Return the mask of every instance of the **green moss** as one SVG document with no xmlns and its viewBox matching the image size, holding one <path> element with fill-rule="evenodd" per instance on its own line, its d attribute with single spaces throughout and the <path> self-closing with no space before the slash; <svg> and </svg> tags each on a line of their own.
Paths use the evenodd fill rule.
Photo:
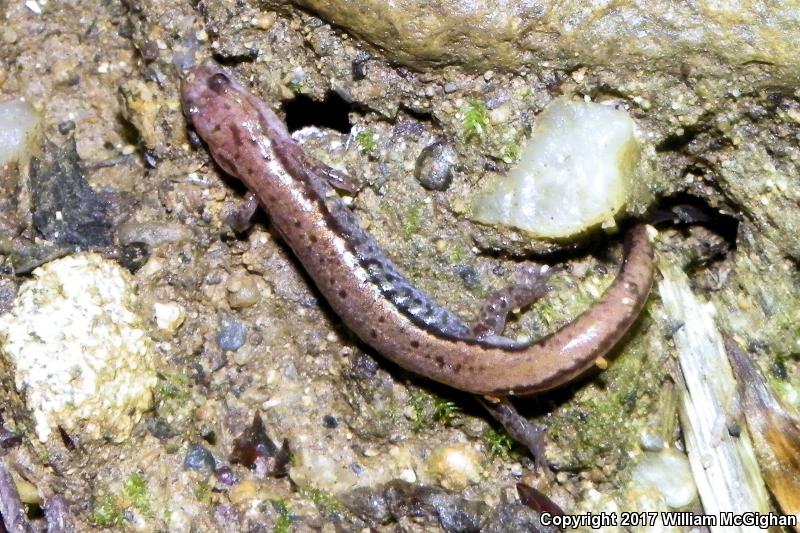
<svg viewBox="0 0 800 533">
<path fill-rule="evenodd" d="M 200 482 L 194 490 L 194 495 L 197 500 L 201 502 L 206 503 L 210 502 L 211 485 L 206 482 Z"/>
<path fill-rule="evenodd" d="M 397 424 L 401 416 L 400 412 L 396 404 L 392 403 L 386 407 L 374 411 L 374 423 L 369 425 L 369 432 L 378 437 L 388 437 L 392 432 L 396 430 Z"/>
<path fill-rule="evenodd" d="M 146 479 L 139 473 L 131 473 L 123 482 L 123 492 L 134 508 L 146 515 L 150 514 L 150 504 L 148 492 L 148 484 Z"/>
<path fill-rule="evenodd" d="M 469 99 L 466 108 L 463 112 L 462 126 L 463 130 L 463 136 L 466 141 L 470 141 L 482 138 L 485 134 L 488 121 L 488 111 L 484 102 L 478 99 Z"/>
<path fill-rule="evenodd" d="M 40 450 L 38 453 L 38 457 L 41 463 L 44 464 L 50 464 L 51 459 L 51 455 L 49 450 Z"/>
<path fill-rule="evenodd" d="M 119 527 L 123 525 L 125 508 L 129 506 L 134 508 L 144 515 L 151 515 L 147 480 L 140 473 L 132 473 L 124 479 L 122 486 L 122 491 L 124 498 L 110 492 L 96 498 L 88 520 L 97 527 Z"/>
<path fill-rule="evenodd" d="M 421 227 L 422 221 L 422 215 L 425 204 L 423 201 L 418 201 L 413 203 L 409 209 L 403 222 L 403 231 L 407 238 L 418 232 Z"/>
<path fill-rule="evenodd" d="M 110 492 L 101 496 L 95 500 L 92 511 L 89 516 L 89 521 L 94 525 L 100 527 L 119 527 L 123 525 L 124 520 L 123 515 L 123 511 L 116 496 Z"/>
<path fill-rule="evenodd" d="M 347 512 L 345 506 L 332 495 L 326 491 L 311 487 L 313 488 L 306 488 L 302 493 L 313 502 L 320 512 L 327 514 L 337 514 L 341 515 Z"/>
<path fill-rule="evenodd" d="M 500 457 L 505 458 L 509 457 L 511 451 L 514 445 L 514 440 L 504 431 L 499 431 L 489 427 L 483 434 L 483 438 L 486 443 L 489 452 L 492 457 Z"/>
<path fill-rule="evenodd" d="M 461 409 L 454 402 L 437 397 L 422 391 L 416 391 L 411 394 L 412 419 L 414 430 L 418 431 L 429 425 L 431 420 L 442 422 L 447 425 L 451 425 L 455 421 Z"/>
<path fill-rule="evenodd" d="M 438 398 L 434 398 L 434 418 L 447 424 L 451 424 L 457 416 L 460 410 L 460 409 L 454 402 Z"/>
<path fill-rule="evenodd" d="M 191 383 L 188 377 L 178 373 L 166 372 L 159 372 L 156 390 L 156 395 L 161 399 L 187 400 L 190 396 Z"/>
<path fill-rule="evenodd" d="M 573 466 L 595 464 L 602 459 L 608 462 L 625 460 L 625 450 L 636 447 L 646 418 L 643 414 L 651 412 L 653 402 L 660 394 L 661 380 L 657 378 L 663 371 L 664 361 L 668 356 L 654 334 L 652 340 L 640 332 L 644 325 L 640 324 L 630 335 L 630 340 L 609 367 L 597 375 L 598 384 L 583 387 L 568 405 L 554 413 L 550 420 L 548 434 L 554 442 L 569 443 L 568 451 L 560 461 Z M 673 413 L 664 413 L 660 416 L 673 416 Z"/>
<path fill-rule="evenodd" d="M 460 264 L 466 259 L 467 255 L 467 251 L 463 248 L 459 246 L 453 246 L 450 251 L 449 259 L 452 264 Z"/>
<path fill-rule="evenodd" d="M 292 92 L 296 95 L 306 94 L 306 88 L 301 81 L 291 80 L 288 84 L 288 86 Z"/>
<path fill-rule="evenodd" d="M 541 320 L 545 325 L 549 326 L 555 323 L 559 319 L 560 315 L 557 310 L 553 303 L 548 302 L 544 303 L 537 304 L 536 310 Z"/>
<path fill-rule="evenodd" d="M 291 533 L 292 529 L 291 512 L 286 502 L 281 499 L 272 500 L 272 504 L 279 513 L 279 517 L 274 526 L 273 533 Z"/>
<path fill-rule="evenodd" d="M 370 130 L 362 130 L 357 133 L 355 137 L 356 141 L 359 145 L 362 151 L 367 154 L 373 153 L 377 147 L 377 143 L 375 133 Z"/>
<path fill-rule="evenodd" d="M 520 152 L 520 148 L 519 144 L 515 143 L 510 143 L 504 147 L 502 152 L 500 158 L 503 162 L 507 164 L 511 164 L 515 162 L 519 159 Z"/>
<path fill-rule="evenodd" d="M 428 401 L 427 403 L 426 395 L 420 392 L 412 392 L 410 403 L 412 410 L 412 422 L 415 430 L 419 431 L 421 429 L 426 426 L 427 420 L 426 416 Z"/>
</svg>

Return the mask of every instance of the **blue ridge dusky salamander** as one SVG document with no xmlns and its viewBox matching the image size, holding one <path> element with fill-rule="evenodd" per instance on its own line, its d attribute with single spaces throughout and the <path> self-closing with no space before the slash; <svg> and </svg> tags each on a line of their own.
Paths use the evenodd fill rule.
<svg viewBox="0 0 800 533">
<path fill-rule="evenodd" d="M 185 74 L 182 90 L 184 112 L 220 167 L 227 173 L 242 180 L 269 215 L 276 231 L 287 243 L 341 320 L 365 342 L 405 369 L 463 391 L 493 397 L 531 394 L 564 384 L 591 367 L 616 344 L 634 322 L 648 297 L 653 278 L 653 251 L 644 225 L 636 225 L 628 232 L 623 263 L 618 275 L 599 300 L 574 320 L 553 333 L 534 342 L 523 343 L 499 335 L 500 331 L 478 334 L 456 315 L 428 298 L 401 273 L 334 190 L 337 181 L 333 173 L 306 155 L 276 114 L 219 66 L 195 66 Z M 336 188 L 346 188 L 344 181 Z"/>
</svg>

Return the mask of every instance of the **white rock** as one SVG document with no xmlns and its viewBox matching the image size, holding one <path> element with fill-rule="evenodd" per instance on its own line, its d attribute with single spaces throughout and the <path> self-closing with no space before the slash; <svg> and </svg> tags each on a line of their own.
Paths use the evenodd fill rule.
<svg viewBox="0 0 800 533">
<path fill-rule="evenodd" d="M 22 284 L 12 310 L 0 319 L 0 355 L 11 368 L 17 390 L 32 413 L 36 435 L 44 443 L 57 426 L 86 440 L 104 438 L 121 441 L 128 437 L 141 412 L 149 407 L 152 397 L 151 389 L 156 383 L 152 343 L 138 314 L 132 277 L 126 270 L 94 253 L 66 257 L 49 263 L 35 270 L 34 278 Z"/>
<path fill-rule="evenodd" d="M 30 104 L 21 100 L 11 100 L 0 103 L 0 166 L 25 159 L 30 154 L 37 136 L 39 127 L 39 116 Z"/>
<path fill-rule="evenodd" d="M 472 207 L 472 217 L 481 223 L 513 226 L 541 238 L 566 238 L 596 225 L 613 226 L 613 217 L 628 201 L 630 176 L 639 158 L 640 148 L 634 134 L 634 122 L 625 112 L 601 104 L 556 99 L 538 116 L 532 139 L 522 148 L 519 163 L 506 176 L 491 183 L 475 198 Z"/>
<path fill-rule="evenodd" d="M 672 449 L 666 449 L 661 452 L 645 454 L 634 469 L 631 478 L 631 485 L 642 490 L 655 489 L 669 508 L 674 509 L 683 509 L 694 503 L 697 499 L 697 490 L 687 455 Z"/>
</svg>

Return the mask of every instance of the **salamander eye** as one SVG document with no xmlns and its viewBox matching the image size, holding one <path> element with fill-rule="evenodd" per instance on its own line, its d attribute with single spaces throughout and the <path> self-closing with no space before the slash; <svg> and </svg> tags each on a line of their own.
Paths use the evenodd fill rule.
<svg viewBox="0 0 800 533">
<path fill-rule="evenodd" d="M 209 89 L 217 93 L 221 93 L 223 90 L 230 82 L 229 78 L 225 74 L 221 73 L 217 73 L 210 77 L 207 83 Z"/>
</svg>

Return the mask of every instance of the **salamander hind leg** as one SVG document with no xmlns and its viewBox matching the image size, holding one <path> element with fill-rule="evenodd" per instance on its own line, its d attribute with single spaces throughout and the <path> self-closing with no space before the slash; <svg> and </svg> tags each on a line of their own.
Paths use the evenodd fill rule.
<svg viewBox="0 0 800 533">
<path fill-rule="evenodd" d="M 479 339 L 495 338 L 501 336 L 505 328 L 509 314 L 515 310 L 532 304 L 547 292 L 547 281 L 554 271 L 545 265 L 535 265 L 527 268 L 515 275 L 515 284 L 491 293 L 481 307 L 478 318 L 472 326 L 472 334 Z M 510 436 L 529 450 L 538 469 L 545 463 L 544 450 L 544 427 L 532 424 L 519 413 L 508 398 L 484 396 L 477 396 L 478 400 L 505 429 Z"/>
<path fill-rule="evenodd" d="M 547 282 L 554 270 L 545 265 L 533 265 L 515 275 L 515 284 L 493 292 L 486 299 L 480 309 L 478 317 L 472 326 L 472 334 L 480 340 L 502 335 L 509 315 L 513 311 L 530 305 L 543 296 L 547 291 Z"/>
<path fill-rule="evenodd" d="M 546 462 L 544 451 L 544 426 L 532 424 L 518 412 L 508 398 L 485 396 L 475 396 L 487 410 L 504 428 L 513 439 L 527 448 L 530 452 L 534 460 L 535 467 L 538 471 Z"/>
</svg>

